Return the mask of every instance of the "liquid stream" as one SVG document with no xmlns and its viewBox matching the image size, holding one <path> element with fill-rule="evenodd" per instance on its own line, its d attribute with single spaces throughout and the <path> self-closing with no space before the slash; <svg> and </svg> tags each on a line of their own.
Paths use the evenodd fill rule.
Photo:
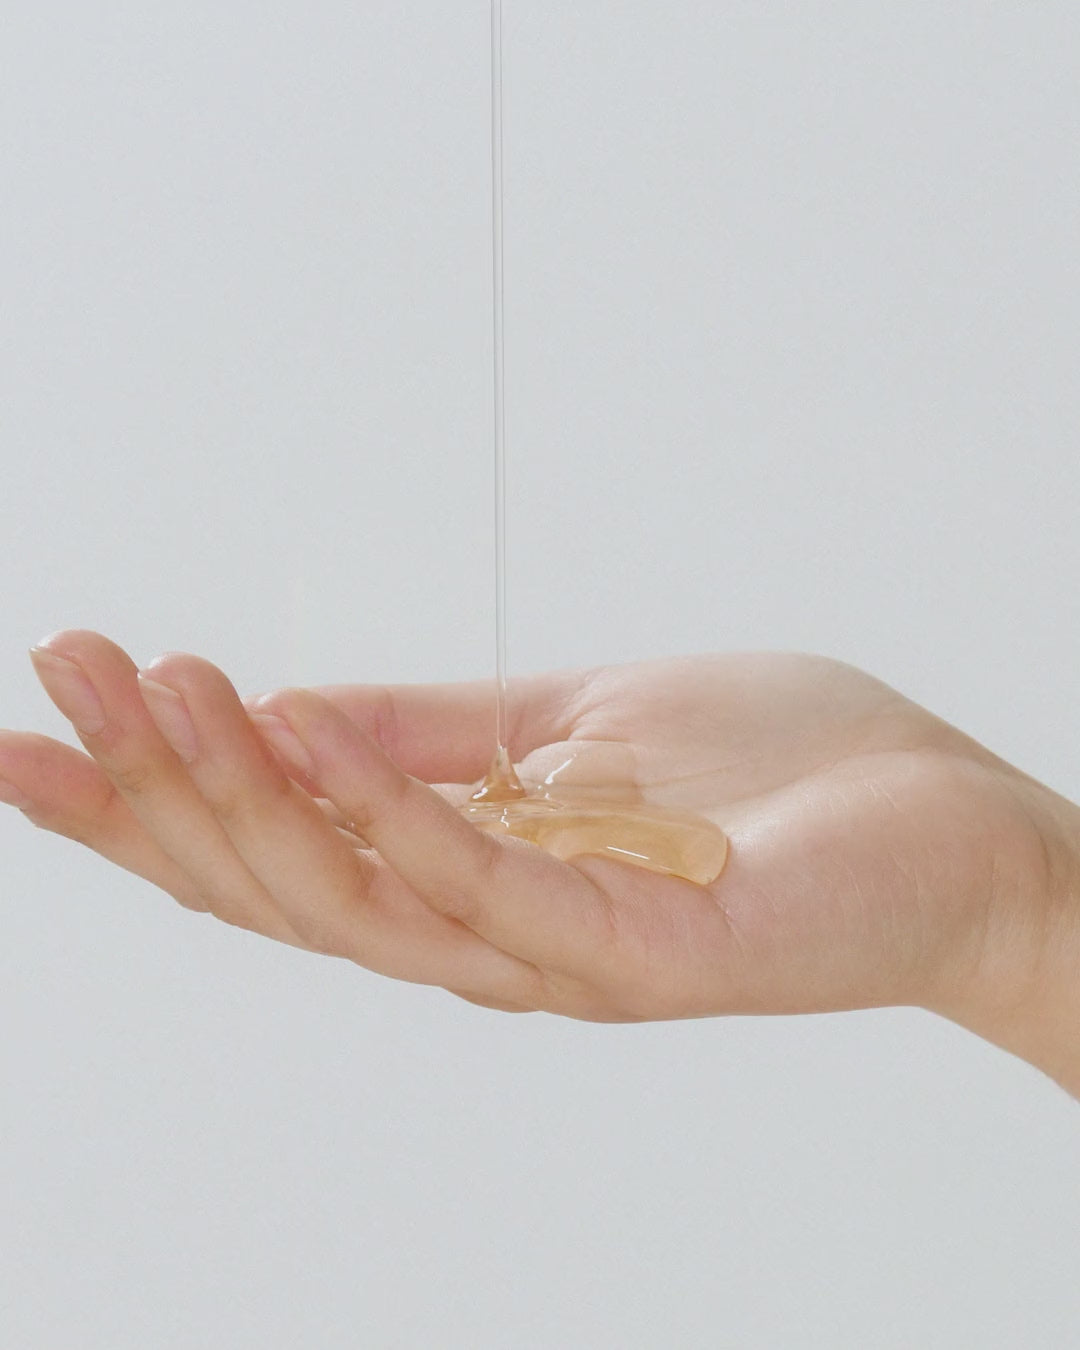
<svg viewBox="0 0 1080 1350">
<path fill-rule="evenodd" d="M 492 763 L 486 778 L 462 809 L 467 818 L 484 831 L 509 834 L 533 843 L 561 859 L 595 854 L 706 885 L 723 870 L 728 850 L 727 836 L 709 820 L 678 811 L 625 801 L 626 784 L 612 784 L 610 801 L 592 791 L 582 801 L 567 800 L 567 791 L 553 792 L 555 775 L 533 790 L 520 782 L 507 749 L 507 692 L 505 422 L 504 391 L 502 13 L 501 0 L 491 0 L 491 92 L 494 442 L 495 453 L 496 741 Z"/>
</svg>

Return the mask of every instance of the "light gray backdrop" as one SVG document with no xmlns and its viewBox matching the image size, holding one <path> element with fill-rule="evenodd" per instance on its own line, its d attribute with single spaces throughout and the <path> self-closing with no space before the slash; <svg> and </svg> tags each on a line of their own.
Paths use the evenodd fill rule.
<svg viewBox="0 0 1080 1350">
<path fill-rule="evenodd" d="M 1080 1116 L 1039 1073 L 918 1011 L 622 1027 L 504 1016 L 278 946 L 201 918 L 6 808 L 1 814 L 2 1345 L 20 1350 L 323 1347 L 622 1350 L 632 1347 L 1071 1347 L 1080 1343 Z M 1074 3 L 506 2 L 512 662 L 516 672 L 713 649 L 796 648 L 835 654 L 875 672 L 1067 795 L 1080 797 L 1078 460 L 1080 12 Z M 244 692 L 289 682 L 482 677 L 491 669 L 487 12 L 485 0 L 12 2 L 0 44 L 1 722 L 70 735 L 32 677 L 24 648 L 58 626 L 93 626 L 145 661 L 169 648 L 218 661 Z"/>
</svg>

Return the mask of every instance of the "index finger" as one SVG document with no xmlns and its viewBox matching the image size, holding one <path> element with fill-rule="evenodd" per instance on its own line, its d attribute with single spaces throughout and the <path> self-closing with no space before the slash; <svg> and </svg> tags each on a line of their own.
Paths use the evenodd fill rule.
<svg viewBox="0 0 1080 1350">
<path fill-rule="evenodd" d="M 490 764 L 495 736 L 495 686 L 493 680 L 440 683 L 334 685 L 317 687 L 314 692 L 335 706 L 378 745 L 405 772 L 430 783 L 471 783 L 484 776 Z M 508 696 L 509 750 L 515 762 L 539 746 L 566 740 L 573 726 L 575 697 L 585 683 L 585 672 L 568 671 L 518 678 L 511 682 Z M 258 711 L 269 695 L 255 695 L 243 700 L 249 711 Z"/>
</svg>

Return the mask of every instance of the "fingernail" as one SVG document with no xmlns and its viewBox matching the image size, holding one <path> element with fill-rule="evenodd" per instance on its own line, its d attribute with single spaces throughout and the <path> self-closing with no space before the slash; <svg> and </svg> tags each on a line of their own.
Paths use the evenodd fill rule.
<svg viewBox="0 0 1080 1350">
<path fill-rule="evenodd" d="M 309 777 L 313 777 L 315 772 L 315 764 L 307 749 L 293 730 L 284 719 L 275 715 L 265 714 L 251 714 L 251 720 L 261 734 L 287 767 Z"/>
<path fill-rule="evenodd" d="M 29 653 L 38 676 L 47 693 L 62 713 L 70 720 L 77 731 L 85 735 L 96 735 L 104 729 L 107 720 L 103 704 L 87 676 L 75 662 L 38 647 L 32 647 Z"/>
<path fill-rule="evenodd" d="M 198 755 L 198 740 L 195 727 L 185 702 L 181 695 L 172 689 L 146 676 L 141 671 L 138 675 L 139 687 L 146 707 L 153 721 L 163 737 L 184 763 L 191 763 Z"/>
<path fill-rule="evenodd" d="M 7 780 L 0 778 L 0 802 L 22 810 L 29 809 L 33 803 L 21 790 Z"/>
</svg>

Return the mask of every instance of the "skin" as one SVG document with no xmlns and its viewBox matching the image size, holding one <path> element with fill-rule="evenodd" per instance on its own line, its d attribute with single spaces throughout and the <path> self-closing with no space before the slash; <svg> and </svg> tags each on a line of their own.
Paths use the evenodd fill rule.
<svg viewBox="0 0 1080 1350">
<path fill-rule="evenodd" d="M 1021 1055 L 1080 1093 L 1080 810 L 876 679 L 842 663 L 804 655 L 706 655 L 545 675 L 516 681 L 511 690 L 511 754 L 524 780 L 538 781 L 574 752 L 601 777 L 615 762 L 641 800 L 704 814 L 727 831 L 731 854 L 719 879 L 705 887 L 592 855 L 561 862 L 525 841 L 480 832 L 455 809 L 487 769 L 493 740 L 491 683 L 286 689 L 242 700 L 223 672 L 196 656 L 170 652 L 141 672 L 121 648 L 96 632 L 55 633 L 34 650 L 41 681 L 74 728 L 87 753 L 35 733 L 0 732 L 0 767 L 34 825 L 74 839 L 171 894 L 181 905 L 311 951 L 346 958 L 384 975 L 443 987 L 472 1002 L 507 1011 L 542 1010 L 592 1021 L 633 1021 L 750 1013 L 816 1012 L 896 1004 L 929 1007 Z M 75 664 L 94 691 L 77 706 L 60 690 L 53 657 Z M 179 737 L 158 711 L 161 700 L 193 724 Z"/>
</svg>

